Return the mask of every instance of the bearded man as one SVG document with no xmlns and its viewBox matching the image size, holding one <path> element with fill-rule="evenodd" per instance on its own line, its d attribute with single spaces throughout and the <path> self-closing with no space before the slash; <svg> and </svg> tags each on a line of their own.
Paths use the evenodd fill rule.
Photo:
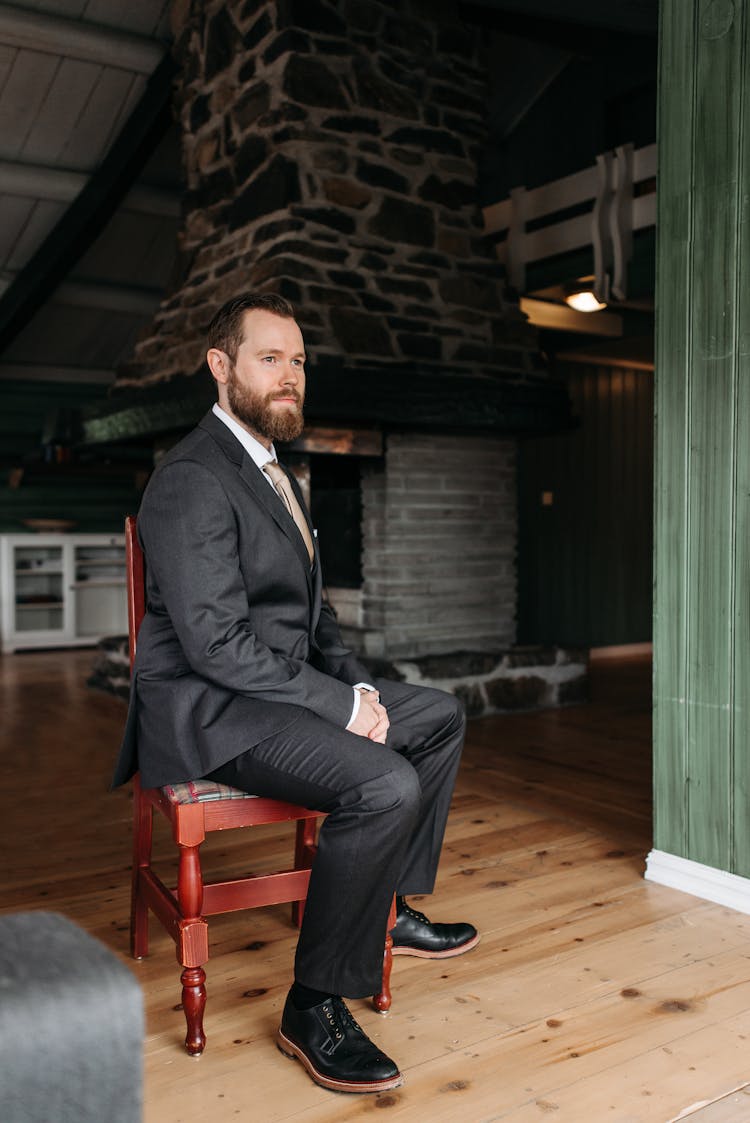
<svg viewBox="0 0 750 1123">
<path fill-rule="evenodd" d="M 305 345 L 291 305 L 277 295 L 244 295 L 223 305 L 209 324 L 207 362 L 217 386 L 218 403 L 159 464 L 145 491 L 137 523 L 147 567 L 147 610 L 139 635 L 129 718 L 114 783 L 123 783 L 139 768 L 143 785 L 151 788 L 205 777 L 253 794 L 288 801 L 325 812 L 295 957 L 294 979 L 286 1001 L 277 1040 L 282 1052 L 301 1061 L 314 1081 L 335 1091 L 378 1092 L 401 1084 L 399 1067 L 367 1038 L 343 1002 L 380 991 L 383 946 L 390 902 L 398 894 L 393 953 L 438 959 L 461 954 L 478 943 L 478 931 L 470 924 L 434 924 L 407 904 L 404 895 L 431 893 L 463 741 L 464 719 L 459 703 L 445 692 L 383 680 L 369 681 L 368 672 L 342 643 L 334 613 L 321 597 L 322 575 L 315 536 L 296 481 L 277 464 L 274 441 L 289 441 L 302 433 L 305 386 Z"/>
</svg>

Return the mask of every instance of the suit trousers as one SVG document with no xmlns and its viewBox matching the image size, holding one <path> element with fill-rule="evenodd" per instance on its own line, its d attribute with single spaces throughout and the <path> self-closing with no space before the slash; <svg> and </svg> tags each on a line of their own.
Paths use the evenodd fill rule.
<svg viewBox="0 0 750 1123">
<path fill-rule="evenodd" d="M 385 680 L 375 680 L 391 723 L 385 746 L 338 728 L 305 709 L 291 725 L 210 773 L 209 778 L 259 796 L 286 800 L 327 813 L 320 832 L 295 959 L 295 978 L 306 987 L 355 999 L 380 990 L 383 948 L 392 894 L 419 894 L 432 892 L 463 742 L 465 720 L 462 706 L 453 696 L 442 691 Z"/>
</svg>

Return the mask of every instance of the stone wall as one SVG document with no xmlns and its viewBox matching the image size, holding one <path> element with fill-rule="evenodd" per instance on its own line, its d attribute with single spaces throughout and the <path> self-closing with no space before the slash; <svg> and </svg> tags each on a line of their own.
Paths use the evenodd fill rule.
<svg viewBox="0 0 750 1123">
<path fill-rule="evenodd" d="M 515 442 L 488 437 L 390 435 L 384 465 L 369 468 L 363 482 L 363 634 L 360 645 L 367 654 L 392 659 L 449 650 L 496 651 L 510 646 L 515 638 L 516 580 L 515 556 L 516 530 Z"/>
<path fill-rule="evenodd" d="M 456 695 L 470 718 L 496 713 L 525 711 L 587 702 L 589 689 L 588 652 L 583 650 L 535 646 L 495 652 L 458 652 L 407 659 L 386 660 L 364 656 L 363 661 L 373 677 L 383 677 L 438 688 Z M 87 684 L 128 699 L 130 686 L 130 676 L 127 637 L 112 637 L 100 642 Z"/>
<path fill-rule="evenodd" d="M 459 22 L 456 3 L 404 0 L 397 6 L 375 0 L 175 0 L 176 53 L 182 71 L 177 93 L 187 182 L 178 287 L 159 312 L 150 331 L 119 378 L 119 386 L 192 373 L 202 365 L 204 328 L 217 304 L 246 289 L 277 290 L 293 300 L 315 361 L 351 373 L 359 366 L 392 366 L 487 373 L 493 379 L 534 380 L 542 370 L 533 335 L 515 303 L 505 303 L 493 252 L 482 237 L 476 199 L 477 159 L 485 128 L 487 81 L 479 34 Z"/>
</svg>

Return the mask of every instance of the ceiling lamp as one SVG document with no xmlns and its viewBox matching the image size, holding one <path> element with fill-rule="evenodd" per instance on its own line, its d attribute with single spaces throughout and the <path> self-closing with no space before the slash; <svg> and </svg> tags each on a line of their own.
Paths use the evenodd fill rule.
<svg viewBox="0 0 750 1123">
<path fill-rule="evenodd" d="M 577 311 L 587 313 L 599 311 L 606 307 L 606 303 L 599 301 L 594 292 L 590 289 L 586 289 L 572 292 L 565 296 L 566 303 L 572 308 Z"/>
</svg>

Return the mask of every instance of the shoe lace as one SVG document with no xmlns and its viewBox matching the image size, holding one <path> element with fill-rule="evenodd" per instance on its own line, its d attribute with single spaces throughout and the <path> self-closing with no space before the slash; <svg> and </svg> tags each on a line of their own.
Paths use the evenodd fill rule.
<svg viewBox="0 0 750 1123">
<path fill-rule="evenodd" d="M 351 1028 L 360 1033 L 364 1033 L 341 998 L 333 997 L 330 1002 L 323 1005 L 323 1012 L 337 1041 L 341 1040 L 346 1029 Z"/>
<path fill-rule="evenodd" d="M 412 919 L 427 924 L 431 923 L 425 914 L 414 909 L 410 905 L 404 901 L 403 905 L 399 911 L 399 916 L 407 915 Z"/>
</svg>

